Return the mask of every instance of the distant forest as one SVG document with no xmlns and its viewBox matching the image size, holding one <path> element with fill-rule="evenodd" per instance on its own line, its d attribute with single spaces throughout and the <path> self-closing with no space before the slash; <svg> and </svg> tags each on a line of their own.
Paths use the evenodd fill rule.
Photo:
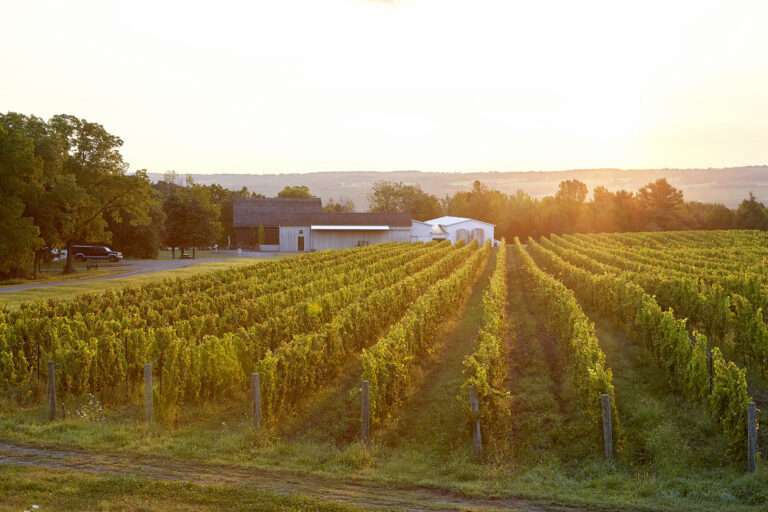
<svg viewBox="0 0 768 512">
<path fill-rule="evenodd" d="M 238 244 L 233 226 L 232 207 L 235 197 L 314 197 L 317 192 L 310 184 L 296 183 L 297 176 L 315 184 L 318 175 L 292 175 L 277 189 L 250 190 L 246 185 L 233 190 L 218 183 L 203 183 L 170 170 L 160 177 L 141 170 L 131 173 L 119 150 L 124 141 L 106 131 L 102 125 L 68 115 L 57 115 L 48 120 L 11 112 L 0 115 L 0 191 L 0 276 L 14 276 L 26 273 L 31 262 L 33 274 L 50 255 L 50 248 L 68 248 L 74 244 L 89 243 L 109 245 L 130 257 L 154 258 L 162 247 L 192 248 L 213 246 L 237 248 Z M 768 229 L 768 210 L 750 191 L 732 208 L 718 202 L 686 201 L 682 191 L 661 176 L 636 189 L 627 190 L 598 185 L 590 191 L 586 182 L 573 178 L 560 180 L 554 193 L 537 197 L 526 191 L 503 192 L 479 180 L 465 183 L 462 188 L 440 196 L 424 191 L 420 185 L 386 178 L 366 183 L 363 209 L 379 212 L 404 212 L 421 221 L 447 215 L 470 217 L 495 224 L 497 238 L 518 236 L 522 239 L 557 233 L 708 229 Z M 356 211 L 355 202 L 345 196 L 323 197 L 325 211 Z M 343 193 L 348 182 L 334 181 L 335 173 L 323 173 L 323 189 Z M 67 272 L 72 270 L 72 250 L 68 251 Z M 391 174 L 361 173 L 365 176 L 387 176 Z M 232 174 L 221 177 L 228 183 Z M 552 173 L 548 179 L 562 174 Z"/>
</svg>

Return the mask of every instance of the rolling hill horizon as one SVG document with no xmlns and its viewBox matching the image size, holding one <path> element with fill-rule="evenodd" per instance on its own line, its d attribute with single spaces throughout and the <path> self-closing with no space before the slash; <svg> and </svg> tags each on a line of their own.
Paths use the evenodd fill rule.
<svg viewBox="0 0 768 512">
<path fill-rule="evenodd" d="M 442 198 L 455 192 L 470 189 L 475 179 L 492 188 L 509 194 L 521 190 L 537 198 L 555 194 L 560 181 L 577 178 L 588 186 L 590 198 L 595 187 L 602 185 L 612 191 L 623 189 L 635 192 L 645 184 L 664 177 L 674 186 L 682 190 L 686 200 L 720 203 L 734 209 L 751 192 L 761 201 L 768 199 L 768 165 L 738 167 L 699 169 L 642 169 L 624 170 L 616 168 L 596 169 L 577 169 L 560 171 L 474 172 L 427 172 L 414 170 L 398 171 L 354 171 L 271 174 L 255 174 L 177 173 L 183 177 L 191 175 L 197 183 L 208 185 L 215 183 L 230 189 L 239 189 L 245 186 L 250 190 L 272 196 L 286 186 L 304 185 L 325 203 L 330 199 L 353 201 L 357 210 L 366 210 L 368 206 L 367 195 L 373 183 L 380 180 L 389 180 L 419 186 L 425 191 Z M 148 173 L 153 182 L 163 179 L 162 173 Z"/>
</svg>

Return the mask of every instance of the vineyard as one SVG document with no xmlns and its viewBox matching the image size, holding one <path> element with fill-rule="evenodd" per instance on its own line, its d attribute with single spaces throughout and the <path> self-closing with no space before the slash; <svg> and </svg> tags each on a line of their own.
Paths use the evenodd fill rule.
<svg viewBox="0 0 768 512">
<path fill-rule="evenodd" d="M 0 312 L 0 441 L 71 445 L 78 448 L 258 467 L 277 467 L 342 477 L 364 476 L 375 481 L 436 485 L 474 494 L 492 493 L 584 506 L 739 510 L 768 501 L 768 478 L 759 455 L 761 411 L 768 410 L 768 326 L 762 312 L 768 305 L 768 235 L 751 231 L 687 232 L 557 235 L 507 244 L 389 243 L 336 251 L 324 251 L 96 294 L 81 295 L 70 301 L 47 300 Z M 58 407 L 54 419 L 49 405 L 54 388 Z"/>
</svg>

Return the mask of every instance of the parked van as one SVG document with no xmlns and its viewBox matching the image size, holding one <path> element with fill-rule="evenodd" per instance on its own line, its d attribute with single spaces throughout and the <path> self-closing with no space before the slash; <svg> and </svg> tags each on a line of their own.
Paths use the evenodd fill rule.
<svg viewBox="0 0 768 512">
<path fill-rule="evenodd" d="M 75 259 L 79 261 L 94 260 L 103 260 L 113 262 L 119 262 L 123 257 L 122 252 L 114 251 L 107 247 L 103 246 L 72 245 L 72 249 Z"/>
</svg>

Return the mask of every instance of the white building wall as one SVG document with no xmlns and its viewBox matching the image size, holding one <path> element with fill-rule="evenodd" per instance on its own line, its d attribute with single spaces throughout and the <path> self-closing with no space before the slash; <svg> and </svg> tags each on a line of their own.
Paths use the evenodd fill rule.
<svg viewBox="0 0 768 512">
<path fill-rule="evenodd" d="M 432 238 L 432 225 L 423 222 L 412 220 L 412 225 L 410 231 L 410 241 L 416 242 L 417 241 L 429 242 Z"/>
<path fill-rule="evenodd" d="M 312 249 L 318 250 L 353 248 L 358 246 L 358 242 L 362 243 L 366 242 L 370 245 L 388 242 L 410 242 L 410 228 L 391 228 L 388 230 L 316 230 L 312 231 Z M 281 246 L 282 244 L 282 232 L 281 234 Z"/>
<path fill-rule="evenodd" d="M 294 252 L 298 251 L 298 240 L 299 236 L 304 236 L 304 251 L 309 251 L 312 246 L 311 231 L 309 226 L 279 226 L 279 237 L 280 241 L 279 248 L 281 252 Z"/>
<path fill-rule="evenodd" d="M 494 225 L 470 219 L 466 221 L 450 225 L 444 226 L 448 233 L 452 244 L 462 238 L 458 234 L 467 236 L 468 241 L 474 240 L 473 235 L 478 238 L 478 243 L 481 244 L 488 240 L 494 241 Z M 483 237 L 478 236 L 480 232 L 476 230 L 481 230 Z"/>
</svg>

